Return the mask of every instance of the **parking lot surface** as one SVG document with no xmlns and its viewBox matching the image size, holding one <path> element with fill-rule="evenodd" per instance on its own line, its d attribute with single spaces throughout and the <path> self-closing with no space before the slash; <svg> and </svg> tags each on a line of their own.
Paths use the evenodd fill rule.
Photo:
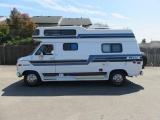
<svg viewBox="0 0 160 120">
<path fill-rule="evenodd" d="M 127 77 L 127 83 L 122 87 L 114 87 L 110 86 L 107 82 L 100 81 L 94 82 L 54 82 L 44 83 L 40 86 L 36 87 L 27 87 L 23 82 L 23 78 L 18 78 L 16 75 L 16 66 L 0 66 L 0 120 L 160 120 L 160 67 L 147 67 L 143 70 L 145 75 L 131 78 Z"/>
</svg>

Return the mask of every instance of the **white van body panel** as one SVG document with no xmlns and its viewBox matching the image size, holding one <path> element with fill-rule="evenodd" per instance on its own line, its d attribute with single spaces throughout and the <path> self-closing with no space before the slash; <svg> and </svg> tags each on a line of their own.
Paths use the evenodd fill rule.
<svg viewBox="0 0 160 120">
<path fill-rule="evenodd" d="M 93 80 L 108 80 L 111 72 L 115 70 L 120 70 L 124 72 L 128 76 L 138 76 L 142 70 L 142 65 L 143 63 L 141 54 L 137 42 L 133 33 L 131 30 L 88 30 L 81 27 L 75 27 L 38 27 L 39 33 L 38 35 L 33 35 L 33 39 L 37 41 L 41 41 L 40 45 L 36 49 L 33 54 L 22 58 L 17 61 L 17 68 L 22 77 L 26 71 L 36 71 L 40 76 L 43 81 L 70 81 Z M 45 36 L 45 30 L 76 30 L 76 34 L 71 36 L 64 35 L 60 36 Z M 103 44 L 110 45 L 117 45 L 117 44 L 122 46 L 122 52 L 103 52 L 102 48 Z M 42 55 L 44 58 L 40 59 L 41 54 L 37 54 L 38 50 L 44 45 L 52 46 L 51 48 L 53 49 L 52 54 Z M 65 43 L 69 44 L 76 43 L 78 47 L 77 50 L 64 50 L 64 45 Z"/>
</svg>

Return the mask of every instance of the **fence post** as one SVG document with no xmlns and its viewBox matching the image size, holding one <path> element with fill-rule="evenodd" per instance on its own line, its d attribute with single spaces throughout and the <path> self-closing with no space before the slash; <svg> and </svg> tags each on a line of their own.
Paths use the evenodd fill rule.
<svg viewBox="0 0 160 120">
<path fill-rule="evenodd" d="M 5 47 L 6 43 L 4 43 L 3 46 L 3 54 L 4 58 L 3 56 L 4 60 L 4 66 L 5 64 Z"/>
</svg>

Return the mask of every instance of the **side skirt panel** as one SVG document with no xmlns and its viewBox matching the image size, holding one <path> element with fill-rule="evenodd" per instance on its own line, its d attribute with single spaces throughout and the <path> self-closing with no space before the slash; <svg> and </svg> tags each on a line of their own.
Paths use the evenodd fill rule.
<svg viewBox="0 0 160 120">
<path fill-rule="evenodd" d="M 108 80 L 108 77 L 106 72 L 94 72 L 92 73 L 65 73 L 63 74 L 59 73 L 61 74 L 53 73 L 43 73 L 44 78 L 45 79 L 41 81 L 93 81 L 104 80 Z"/>
</svg>

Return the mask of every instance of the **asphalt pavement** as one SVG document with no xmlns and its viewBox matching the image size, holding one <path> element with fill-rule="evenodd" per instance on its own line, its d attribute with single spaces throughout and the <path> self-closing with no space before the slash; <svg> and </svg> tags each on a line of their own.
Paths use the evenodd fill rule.
<svg viewBox="0 0 160 120">
<path fill-rule="evenodd" d="M 127 77 L 127 83 L 122 87 L 114 87 L 110 86 L 107 82 L 103 81 L 77 82 L 52 82 L 44 83 L 37 87 L 29 87 L 24 84 L 23 79 L 16 76 L 16 66 L 0 66 L 0 120 L 160 120 L 160 67 L 147 67 L 143 70 L 144 74 L 143 76 L 133 77 L 134 78 Z"/>
</svg>

